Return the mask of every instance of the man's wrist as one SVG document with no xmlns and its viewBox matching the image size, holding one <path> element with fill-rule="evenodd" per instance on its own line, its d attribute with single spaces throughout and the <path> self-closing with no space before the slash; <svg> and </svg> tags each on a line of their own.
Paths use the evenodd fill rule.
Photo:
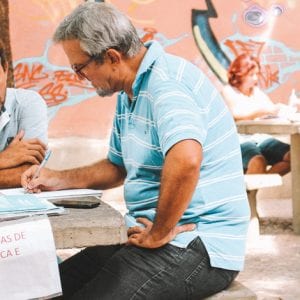
<svg viewBox="0 0 300 300">
<path fill-rule="evenodd" d="M 164 227 L 158 228 L 159 227 L 154 227 L 150 230 L 149 235 L 151 236 L 152 240 L 156 242 L 159 241 L 163 240 L 169 235 L 172 230 L 173 229 L 169 229 L 169 230 Z"/>
<path fill-rule="evenodd" d="M 0 169 L 5 169 L 17 167 L 19 166 L 12 163 L 8 160 L 4 158 L 0 157 Z"/>
<path fill-rule="evenodd" d="M 1 150 L 0 155 L 0 169 L 4 169 L 7 168 L 7 161 L 4 157 L 3 159 L 3 153 Z"/>
</svg>

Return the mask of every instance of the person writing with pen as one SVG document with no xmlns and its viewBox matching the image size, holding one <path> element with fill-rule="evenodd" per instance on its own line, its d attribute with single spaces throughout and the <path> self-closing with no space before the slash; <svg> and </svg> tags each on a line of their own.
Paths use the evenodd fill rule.
<svg viewBox="0 0 300 300">
<path fill-rule="evenodd" d="M 67 170 L 51 170 L 44 167 L 37 178 L 33 178 L 38 166 L 33 166 L 22 174 L 22 186 L 32 193 L 44 190 L 59 190 L 73 188 L 92 188 L 107 189 L 124 184 L 124 196 L 128 212 L 124 218 L 127 226 L 128 244 L 88 247 L 59 265 L 64 299 L 201 299 L 227 288 L 243 267 L 249 214 L 249 210 L 243 175 L 239 142 L 233 118 L 217 90 L 200 69 L 182 58 L 166 53 L 158 42 L 152 41 L 143 44 L 129 18 L 110 4 L 95 2 L 84 2 L 60 23 L 54 35 L 54 41 L 62 46 L 74 71 L 82 78 L 88 79 L 102 97 L 118 92 L 115 116 L 110 141 L 110 147 L 107 158 L 88 166 Z"/>
<path fill-rule="evenodd" d="M 20 89 L 7 88 L 7 79 L 8 65 L 4 45 L 0 39 L 0 188 L 17 187 L 21 185 L 20 179 L 22 173 L 32 165 L 41 163 L 44 158 L 46 150 L 48 121 L 47 120 L 47 107 L 45 102 L 39 94 L 33 91 Z"/>
<path fill-rule="evenodd" d="M 49 159 L 52 152 L 50 149 L 47 149 L 45 153 L 44 159 L 43 160 L 40 164 L 36 170 L 36 171 L 33 176 L 33 179 L 35 179 L 39 176 L 42 169 L 43 168 L 44 168 Z"/>
</svg>

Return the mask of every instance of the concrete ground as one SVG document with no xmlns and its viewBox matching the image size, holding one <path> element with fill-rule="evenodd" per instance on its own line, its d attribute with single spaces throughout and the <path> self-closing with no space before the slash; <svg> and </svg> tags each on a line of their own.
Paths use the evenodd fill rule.
<svg viewBox="0 0 300 300">
<path fill-rule="evenodd" d="M 292 228 L 292 208 L 291 199 L 267 199 L 269 200 L 260 199 L 258 202 L 258 211 L 261 217 L 261 233 L 258 239 L 248 240 L 245 270 L 239 274 L 238 281 L 242 283 L 256 294 L 258 300 L 273 300 L 277 299 L 292 300 L 296 300 L 300 299 L 300 236 L 294 235 Z M 122 192 L 120 188 L 108 191 L 104 195 L 103 200 L 124 214 L 126 210 L 121 196 Z M 64 258 L 77 252 L 79 249 L 71 249 L 67 250 L 59 250 L 57 254 Z"/>
<path fill-rule="evenodd" d="M 292 230 L 292 206 L 291 199 L 260 199 L 258 202 L 258 210 L 261 220 L 261 233 L 258 239 L 249 241 L 248 243 L 245 267 L 245 270 L 239 274 L 238 279 L 242 283 L 256 293 L 258 299 L 274 299 L 295 300 L 300 299 L 300 235 L 295 235 Z"/>
</svg>

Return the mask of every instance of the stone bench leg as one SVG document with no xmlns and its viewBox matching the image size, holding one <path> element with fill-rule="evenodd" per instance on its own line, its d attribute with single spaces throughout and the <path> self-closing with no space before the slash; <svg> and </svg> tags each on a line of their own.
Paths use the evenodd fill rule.
<svg viewBox="0 0 300 300">
<path fill-rule="evenodd" d="M 248 200 L 250 208 L 251 214 L 250 222 L 249 227 L 248 234 L 249 238 L 256 238 L 258 237 L 260 232 L 259 229 L 259 217 L 257 211 L 257 201 L 256 197 L 258 190 L 249 190 L 251 191 L 247 191 Z"/>
</svg>

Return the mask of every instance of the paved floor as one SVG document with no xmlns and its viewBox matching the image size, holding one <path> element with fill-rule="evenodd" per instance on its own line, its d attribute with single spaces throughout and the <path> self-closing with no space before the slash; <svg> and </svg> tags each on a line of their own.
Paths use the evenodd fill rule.
<svg viewBox="0 0 300 300">
<path fill-rule="evenodd" d="M 261 217 L 261 234 L 257 240 L 253 240 L 248 242 L 245 270 L 239 274 L 238 280 L 256 293 L 258 299 L 273 299 L 296 300 L 300 299 L 300 236 L 293 233 L 292 228 L 292 206 L 291 199 L 268 199 L 258 201 L 258 210 Z"/>
<path fill-rule="evenodd" d="M 291 200 L 287 199 L 260 200 L 258 203 L 258 210 L 261 217 L 261 234 L 258 239 L 249 241 L 247 247 L 245 270 L 239 274 L 238 280 L 254 292 L 259 300 L 273 300 L 277 299 L 292 300 L 296 300 L 300 299 L 300 236 L 293 235 L 292 226 L 292 215 Z M 114 189 L 104 195 L 103 200 L 107 202 L 124 214 L 126 210 L 121 195 L 121 189 Z M 64 257 L 75 253 L 77 249 L 71 249 L 58 252 Z M 113 199 L 113 201 L 108 202 L 108 199 Z"/>
</svg>

